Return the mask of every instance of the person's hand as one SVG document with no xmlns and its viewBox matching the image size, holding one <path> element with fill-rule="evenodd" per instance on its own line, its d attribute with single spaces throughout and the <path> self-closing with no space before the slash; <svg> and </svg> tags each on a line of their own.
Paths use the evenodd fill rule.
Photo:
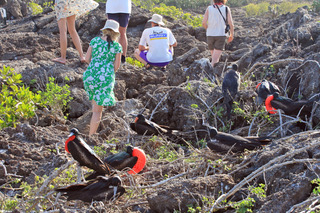
<svg viewBox="0 0 320 213">
<path fill-rule="evenodd" d="M 233 35 L 230 35 L 228 38 L 227 43 L 229 43 L 233 41 Z"/>
</svg>

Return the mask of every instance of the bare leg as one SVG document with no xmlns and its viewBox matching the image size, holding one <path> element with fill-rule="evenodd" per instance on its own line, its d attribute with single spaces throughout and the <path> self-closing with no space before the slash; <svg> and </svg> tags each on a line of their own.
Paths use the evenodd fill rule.
<svg viewBox="0 0 320 213">
<path fill-rule="evenodd" d="M 147 65 L 147 62 L 143 59 L 140 57 L 140 50 L 138 49 L 136 49 L 134 53 L 135 58 L 139 61 L 145 65 Z"/>
<path fill-rule="evenodd" d="M 73 16 L 67 17 L 67 19 L 68 31 L 76 48 L 79 53 L 81 62 L 84 62 L 85 60 L 85 58 L 83 52 L 81 43 L 80 38 L 76 30 L 75 25 L 75 20 L 76 16 L 74 14 Z"/>
<path fill-rule="evenodd" d="M 120 34 L 119 43 L 121 44 L 123 52 L 122 55 L 126 56 L 127 50 L 127 45 L 128 45 L 126 32 L 127 28 L 128 27 L 121 27 L 120 25 L 119 30 Z"/>
<path fill-rule="evenodd" d="M 220 57 L 222 53 L 222 50 L 213 49 L 215 50 L 210 50 L 212 57 L 212 61 L 211 63 L 213 67 L 214 65 L 214 64 L 219 62 Z"/>
<path fill-rule="evenodd" d="M 92 101 L 92 116 L 90 124 L 89 136 L 96 133 L 97 130 L 99 126 L 101 119 L 102 114 L 103 106 L 101 106 L 97 105 L 95 101 L 93 99 Z"/>
<path fill-rule="evenodd" d="M 60 48 L 61 56 L 62 57 L 53 59 L 53 61 L 61 63 L 66 63 L 66 59 L 67 41 L 67 19 L 65 18 L 60 18 L 62 19 L 58 20 L 58 24 L 60 36 Z"/>
</svg>

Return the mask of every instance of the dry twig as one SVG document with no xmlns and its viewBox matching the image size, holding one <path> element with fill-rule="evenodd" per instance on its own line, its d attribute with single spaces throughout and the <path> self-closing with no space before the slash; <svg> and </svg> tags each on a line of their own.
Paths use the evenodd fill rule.
<svg viewBox="0 0 320 213">
<path fill-rule="evenodd" d="M 298 149 L 292 151 L 273 159 L 266 164 L 262 166 L 254 172 L 249 175 L 236 185 L 227 193 L 220 196 L 216 201 L 212 207 L 210 211 L 211 212 L 212 212 L 219 206 L 221 202 L 234 194 L 239 190 L 246 184 L 252 180 L 256 177 L 267 171 L 271 170 L 275 168 L 290 164 L 296 163 L 315 162 L 320 162 L 320 160 L 318 159 L 300 159 L 296 160 L 296 159 L 282 163 L 277 163 L 285 159 L 291 157 L 296 154 L 306 150 L 320 145 L 320 141 L 311 144 L 311 145 Z M 278 164 L 273 164 L 276 163 Z"/>
</svg>

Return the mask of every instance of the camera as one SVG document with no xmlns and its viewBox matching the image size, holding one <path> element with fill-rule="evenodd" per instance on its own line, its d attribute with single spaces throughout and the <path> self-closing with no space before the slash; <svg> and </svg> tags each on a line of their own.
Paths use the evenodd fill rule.
<svg viewBox="0 0 320 213">
<path fill-rule="evenodd" d="M 228 33 L 230 29 L 230 25 L 228 24 L 227 24 L 225 29 L 225 33 Z"/>
</svg>

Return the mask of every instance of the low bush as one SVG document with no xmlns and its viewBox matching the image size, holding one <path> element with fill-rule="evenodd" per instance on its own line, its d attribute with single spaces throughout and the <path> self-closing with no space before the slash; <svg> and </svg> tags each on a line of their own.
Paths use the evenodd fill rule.
<svg viewBox="0 0 320 213">
<path fill-rule="evenodd" d="M 49 78 L 49 83 L 46 84 L 46 91 L 40 91 L 37 93 L 32 92 L 29 88 L 24 85 L 21 79 L 22 78 L 21 74 L 15 73 L 13 69 L 9 67 L 4 66 L 2 70 L 0 68 L 0 88 L 1 92 L 0 97 L 1 104 L 0 105 L 0 129 L 7 127 L 14 126 L 21 121 L 31 118 L 35 115 L 35 111 L 40 107 L 49 107 L 52 111 L 52 113 L 63 112 L 68 106 L 69 101 L 73 98 L 70 97 L 69 85 L 60 86 L 54 83 L 54 78 Z"/>
<path fill-rule="evenodd" d="M 189 13 L 184 13 L 181 8 L 178 8 L 174 6 L 168 6 L 162 3 L 161 3 L 159 7 L 154 7 L 151 11 L 151 12 L 166 16 L 169 16 L 175 19 L 182 19 L 186 21 L 188 25 L 192 26 L 193 27 L 200 27 L 202 22 L 203 17 L 201 15 L 197 16 L 194 16 Z"/>
<path fill-rule="evenodd" d="M 33 2 L 31 2 L 27 5 L 31 8 L 32 12 L 32 15 L 36 15 L 42 13 L 43 11 L 43 7 L 42 9 L 41 5 L 38 4 Z"/>
<path fill-rule="evenodd" d="M 320 0 L 314 0 L 312 4 L 312 7 L 313 11 L 318 12 L 320 12 Z"/>
<path fill-rule="evenodd" d="M 243 7 L 246 11 L 247 16 L 270 16 L 275 17 L 282 14 L 291 13 L 295 12 L 298 8 L 305 6 L 310 6 L 310 4 L 308 3 L 295 3 L 287 1 L 286 1 L 279 4 L 271 4 L 268 2 L 262 2 L 257 4 L 251 3 L 246 6 Z"/>
</svg>

